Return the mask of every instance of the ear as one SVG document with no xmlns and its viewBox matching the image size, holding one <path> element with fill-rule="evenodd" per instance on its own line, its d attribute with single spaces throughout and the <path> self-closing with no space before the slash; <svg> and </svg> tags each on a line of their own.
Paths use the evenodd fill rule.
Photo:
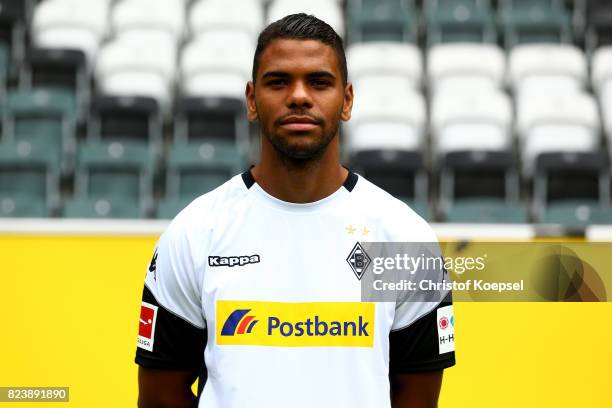
<svg viewBox="0 0 612 408">
<path fill-rule="evenodd" d="M 252 81 L 248 81 L 245 92 L 247 107 L 247 117 L 250 122 L 258 121 L 258 115 L 255 100 L 255 86 Z"/>
<path fill-rule="evenodd" d="M 344 94 L 344 102 L 342 111 L 341 116 L 341 121 L 346 121 L 350 120 L 353 104 L 354 95 L 353 90 L 353 85 L 349 81 L 345 87 Z"/>
</svg>

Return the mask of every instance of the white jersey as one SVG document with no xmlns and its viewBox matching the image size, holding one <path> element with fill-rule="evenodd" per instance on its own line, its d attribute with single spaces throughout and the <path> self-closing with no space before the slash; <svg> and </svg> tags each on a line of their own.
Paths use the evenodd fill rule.
<svg viewBox="0 0 612 408">
<path fill-rule="evenodd" d="M 435 371 L 454 365 L 454 332 L 448 331 L 446 339 L 440 337 L 440 315 L 445 320 L 445 330 L 453 330 L 447 322 L 454 324 L 451 302 L 417 302 L 404 304 L 361 301 L 360 277 L 350 256 L 358 242 L 436 242 L 436 237 L 429 225 L 406 205 L 360 176 L 350 172 L 343 186 L 328 197 L 315 202 L 303 204 L 284 202 L 268 194 L 254 180 L 249 170 L 197 199 L 176 216 L 160 239 L 146 277 L 141 313 L 136 362 L 145 367 L 168 369 L 198 370 L 201 374 L 199 408 L 288 408 L 390 407 L 389 374 Z"/>
</svg>

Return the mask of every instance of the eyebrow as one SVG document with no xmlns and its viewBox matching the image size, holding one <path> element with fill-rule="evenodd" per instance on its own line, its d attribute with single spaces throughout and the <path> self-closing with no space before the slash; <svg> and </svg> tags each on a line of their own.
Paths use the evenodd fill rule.
<svg viewBox="0 0 612 408">
<path fill-rule="evenodd" d="M 335 75 L 328 71 L 317 71 L 306 74 L 307 78 L 327 78 L 333 80 L 337 79 Z M 288 78 L 291 76 L 289 73 L 282 71 L 270 71 L 262 74 L 262 80 L 269 78 Z"/>
<path fill-rule="evenodd" d="M 318 71 L 307 74 L 307 77 L 312 78 L 326 78 L 331 80 L 335 80 L 337 78 L 331 72 L 327 71 Z"/>
<path fill-rule="evenodd" d="M 279 78 L 277 77 L 287 78 L 290 76 L 287 72 L 279 71 L 270 71 L 268 72 L 267 72 L 262 75 L 262 79 L 273 78 Z"/>
</svg>

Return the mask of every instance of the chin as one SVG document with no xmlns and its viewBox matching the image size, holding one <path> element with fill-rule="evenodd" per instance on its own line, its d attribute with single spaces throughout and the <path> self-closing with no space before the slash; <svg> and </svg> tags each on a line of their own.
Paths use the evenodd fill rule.
<svg viewBox="0 0 612 408">
<path fill-rule="evenodd" d="M 275 149 L 280 155 L 293 160 L 302 161 L 314 160 L 321 156 L 324 151 L 326 146 L 319 143 L 293 143 L 289 142 L 285 143 L 274 144 Z"/>
<path fill-rule="evenodd" d="M 285 134 L 284 132 L 272 135 L 267 137 L 269 141 L 280 156 L 295 162 L 296 164 L 316 160 L 322 156 L 333 138 L 333 136 L 328 140 L 319 132 L 298 132 Z"/>
</svg>

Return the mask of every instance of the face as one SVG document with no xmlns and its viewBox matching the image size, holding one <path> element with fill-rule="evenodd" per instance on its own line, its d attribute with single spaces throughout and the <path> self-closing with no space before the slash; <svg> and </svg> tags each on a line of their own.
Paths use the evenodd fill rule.
<svg viewBox="0 0 612 408">
<path fill-rule="evenodd" d="M 291 159 L 308 160 L 320 157 L 337 134 L 340 121 L 349 121 L 352 106 L 353 92 L 351 84 L 343 85 L 339 63 L 334 50 L 329 46 L 314 40 L 291 40 L 279 39 L 271 42 L 261 55 L 255 86 L 252 82 L 248 83 L 246 92 L 249 121 L 259 121 L 265 138 L 280 154 Z"/>
</svg>

